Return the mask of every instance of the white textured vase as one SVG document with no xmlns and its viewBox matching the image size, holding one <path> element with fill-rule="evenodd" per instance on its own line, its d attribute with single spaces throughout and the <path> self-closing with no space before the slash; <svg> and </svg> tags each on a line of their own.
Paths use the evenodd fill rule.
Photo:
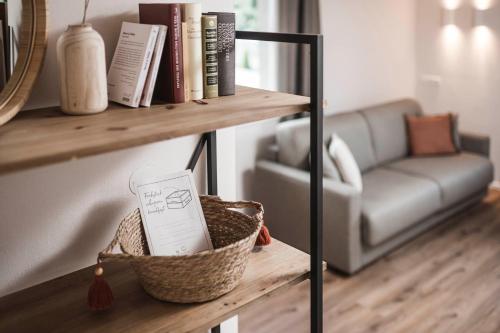
<svg viewBox="0 0 500 333">
<path fill-rule="evenodd" d="M 90 24 L 85 24 L 81 25 L 70 25 L 66 31 L 60 36 L 57 42 L 57 58 L 59 70 L 60 86 L 60 100 L 62 111 L 69 114 L 76 115 L 80 115 L 91 114 L 105 111 L 108 105 L 105 47 L 102 37 L 94 30 Z"/>
</svg>

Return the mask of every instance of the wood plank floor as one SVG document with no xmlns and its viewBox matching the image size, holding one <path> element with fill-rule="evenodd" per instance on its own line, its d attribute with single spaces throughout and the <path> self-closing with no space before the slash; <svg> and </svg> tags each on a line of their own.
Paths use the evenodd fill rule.
<svg viewBox="0 0 500 333">
<path fill-rule="evenodd" d="M 352 277 L 347 277 L 328 271 L 325 275 L 324 298 L 324 318 L 325 332 L 351 333 L 364 332 L 384 332 L 425 333 L 444 332 L 457 333 L 500 332 L 500 191 L 491 191 L 484 202 L 453 218 L 409 243 Z M 270 298 L 240 314 L 240 333 L 261 332 L 281 332 L 292 333 L 309 331 L 309 283 L 305 282 L 282 295 Z"/>
</svg>

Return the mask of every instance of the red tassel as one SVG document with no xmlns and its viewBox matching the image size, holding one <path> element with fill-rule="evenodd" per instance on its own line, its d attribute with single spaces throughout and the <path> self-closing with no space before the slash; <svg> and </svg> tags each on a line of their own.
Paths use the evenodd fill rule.
<svg viewBox="0 0 500 333">
<path fill-rule="evenodd" d="M 269 231 L 267 227 L 263 225 L 260 231 L 256 241 L 256 246 L 266 246 L 271 244 L 271 237 Z"/>
<path fill-rule="evenodd" d="M 113 301 L 113 295 L 110 287 L 103 277 L 103 269 L 99 264 L 95 270 L 95 275 L 94 280 L 88 291 L 88 305 L 92 310 L 96 311 L 100 311 L 109 309 L 112 305 Z"/>
</svg>

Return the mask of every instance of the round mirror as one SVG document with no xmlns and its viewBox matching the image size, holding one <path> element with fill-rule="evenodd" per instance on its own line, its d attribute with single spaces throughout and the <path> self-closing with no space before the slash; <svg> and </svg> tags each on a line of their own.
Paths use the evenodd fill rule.
<svg viewBox="0 0 500 333">
<path fill-rule="evenodd" d="M 47 41 L 47 19 L 46 0 L 0 0 L 0 121 L 0 125 L 4 124 L 17 114 L 26 102 L 42 65 Z"/>
</svg>

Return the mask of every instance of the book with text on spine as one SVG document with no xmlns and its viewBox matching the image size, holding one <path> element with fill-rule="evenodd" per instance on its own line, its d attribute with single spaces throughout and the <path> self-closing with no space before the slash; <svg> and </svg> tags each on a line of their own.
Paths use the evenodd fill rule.
<svg viewBox="0 0 500 333">
<path fill-rule="evenodd" d="M 190 99 L 193 100 L 199 100 L 203 98 L 203 80 L 202 57 L 202 35 L 201 22 L 202 12 L 200 3 L 186 3 L 182 5 L 182 19 L 186 26 L 187 35 L 185 36 L 187 43 L 188 54 L 187 56 L 189 64 L 189 71 L 187 75 L 189 83 Z"/>
<path fill-rule="evenodd" d="M 203 70 L 204 92 L 204 98 L 214 98 L 218 97 L 218 66 L 217 43 L 217 16 L 211 15 L 203 15 L 202 20 L 202 38 L 203 60 Z"/>
<path fill-rule="evenodd" d="M 123 22 L 119 38 L 108 74 L 108 94 L 110 100 L 122 104 L 138 108 L 146 80 L 159 31 L 159 27 L 154 25 Z"/>
<path fill-rule="evenodd" d="M 189 72 L 190 74 L 189 50 L 189 44 L 187 40 L 187 26 L 186 22 L 182 22 L 182 31 L 183 59 L 184 71 L 183 69 L 184 85 L 184 101 L 187 102 L 191 100 L 190 95 L 191 97 L 190 89 Z"/>
<path fill-rule="evenodd" d="M 235 95 L 235 14 L 226 12 L 209 12 L 208 15 L 213 15 L 217 16 L 217 42 L 218 64 L 218 92 L 219 96 Z"/>
<path fill-rule="evenodd" d="M 156 96 L 159 99 L 171 103 L 182 103 L 185 101 L 184 90 L 183 56 L 181 14 L 181 9 L 180 4 L 156 3 L 150 3 L 146 4 L 139 4 L 139 17 L 141 23 L 164 25 L 168 26 L 168 31 L 160 66 L 157 83 Z"/>
</svg>

